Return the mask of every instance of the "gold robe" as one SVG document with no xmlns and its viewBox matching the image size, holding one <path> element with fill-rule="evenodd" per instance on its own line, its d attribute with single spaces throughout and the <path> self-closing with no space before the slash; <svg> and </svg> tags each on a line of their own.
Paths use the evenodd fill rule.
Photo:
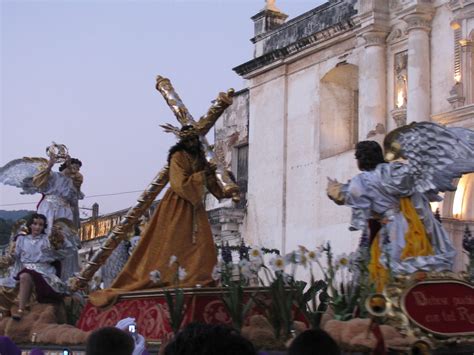
<svg viewBox="0 0 474 355">
<path fill-rule="evenodd" d="M 205 187 L 219 199 L 225 196 L 217 184 L 214 175 L 206 175 L 196 158 L 184 151 L 178 151 L 172 155 L 170 166 L 170 187 L 165 194 L 143 233 L 136 248 L 121 272 L 114 281 L 109 289 L 100 290 L 89 295 L 89 300 L 96 306 L 105 306 L 114 302 L 120 293 L 166 286 L 174 286 L 176 282 L 177 264 L 169 265 L 171 256 L 176 256 L 180 266 L 186 270 L 187 274 L 184 280 L 179 282 L 179 287 L 193 287 L 199 284 L 203 286 L 211 284 L 212 280 L 211 276 L 213 268 L 217 262 L 217 255 L 206 211 L 203 202 L 205 194 Z M 161 283 L 157 285 L 150 280 L 150 272 L 158 269 L 161 274 Z"/>
</svg>

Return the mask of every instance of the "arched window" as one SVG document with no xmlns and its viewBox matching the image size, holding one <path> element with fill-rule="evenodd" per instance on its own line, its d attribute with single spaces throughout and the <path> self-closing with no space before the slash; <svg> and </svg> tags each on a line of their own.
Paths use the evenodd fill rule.
<svg viewBox="0 0 474 355">
<path fill-rule="evenodd" d="M 357 141 L 358 133 L 358 67 L 351 64 L 343 64 L 337 66 L 326 74 L 321 80 L 320 91 L 320 158 L 326 158 L 343 152 L 352 149 Z"/>
</svg>

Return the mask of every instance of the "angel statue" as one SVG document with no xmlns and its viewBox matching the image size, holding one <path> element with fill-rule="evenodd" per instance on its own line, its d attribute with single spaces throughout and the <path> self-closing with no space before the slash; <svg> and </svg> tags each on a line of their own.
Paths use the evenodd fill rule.
<svg viewBox="0 0 474 355">
<path fill-rule="evenodd" d="M 77 231 L 80 225 L 79 215 L 78 200 L 84 197 L 81 188 L 83 177 L 79 171 L 82 163 L 79 159 L 69 157 L 66 146 L 54 143 L 46 149 L 49 159 L 41 158 L 22 158 L 11 161 L 4 166 L 0 168 L 0 183 L 21 188 L 23 194 L 41 193 L 43 196 L 37 207 L 37 213 L 45 215 L 47 219 L 45 234 L 51 235 L 54 227 L 65 234 L 65 251 L 64 259 L 61 263 L 61 278 L 64 282 L 75 273 L 79 272 L 78 251 L 80 247 L 80 241 Z M 55 163 L 61 163 L 58 172 L 52 170 Z M 54 223 L 60 219 L 62 223 Z M 64 220 L 69 221 L 65 224 Z"/>
<path fill-rule="evenodd" d="M 389 279 L 390 271 L 395 274 L 410 273 L 420 270 L 429 271 L 451 270 L 456 252 L 450 237 L 431 211 L 430 202 L 443 200 L 437 193 L 457 189 L 452 184 L 453 179 L 474 171 L 474 132 L 465 128 L 447 127 L 432 122 L 415 122 L 390 132 L 384 139 L 385 156 L 377 141 L 362 141 L 356 144 L 355 158 L 361 172 L 344 185 L 328 177 L 327 194 L 335 203 L 351 207 L 352 213 L 349 230 L 360 230 L 370 237 L 370 251 L 369 274 L 378 291 L 382 291 Z"/>
<path fill-rule="evenodd" d="M 18 262 L 14 259 L 15 251 L 16 241 L 19 236 L 28 234 L 27 221 L 22 219 L 16 221 L 12 227 L 11 232 L 10 238 L 8 246 L 4 255 L 0 256 L 0 270 L 3 274 L 0 280 L 0 288 L 3 287 L 14 288 L 16 284 L 16 280 L 14 279 L 20 270 L 20 266 Z"/>
</svg>

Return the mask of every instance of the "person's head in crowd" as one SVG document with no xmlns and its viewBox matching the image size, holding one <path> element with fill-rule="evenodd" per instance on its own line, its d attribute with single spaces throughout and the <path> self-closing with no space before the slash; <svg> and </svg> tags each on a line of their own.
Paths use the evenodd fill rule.
<svg viewBox="0 0 474 355">
<path fill-rule="evenodd" d="M 132 355 L 134 348 L 134 341 L 131 335 L 115 327 L 103 327 L 92 332 L 87 339 L 86 350 L 86 355 Z"/>
<path fill-rule="evenodd" d="M 338 345 L 331 337 L 328 333 L 320 329 L 311 329 L 305 331 L 296 337 L 291 344 L 288 350 L 288 355 L 340 355 L 340 350 Z"/>
<path fill-rule="evenodd" d="M 19 355 L 21 355 L 21 351 L 9 337 L 5 336 L 0 336 L 0 354 Z"/>
<path fill-rule="evenodd" d="M 164 354 L 167 355 L 247 355 L 257 355 L 256 351 L 252 343 L 246 339 L 236 330 L 227 326 L 219 325 L 195 323 L 191 323 L 178 333 L 174 339 L 166 346 Z"/>
</svg>

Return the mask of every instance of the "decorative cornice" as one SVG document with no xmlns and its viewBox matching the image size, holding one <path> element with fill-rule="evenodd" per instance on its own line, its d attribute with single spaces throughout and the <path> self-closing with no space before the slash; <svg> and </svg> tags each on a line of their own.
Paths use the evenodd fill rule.
<svg viewBox="0 0 474 355">
<path fill-rule="evenodd" d="M 452 11 L 456 11 L 468 7 L 466 6 L 474 5 L 474 0 L 451 0 L 445 5 Z"/>
<path fill-rule="evenodd" d="M 403 4 L 402 4 L 401 0 L 391 0 L 389 4 L 389 9 L 392 11 L 397 11 L 402 9 L 403 8 Z"/>
<path fill-rule="evenodd" d="M 465 120 L 470 120 L 474 121 L 474 104 L 464 106 L 450 111 L 438 114 L 432 115 L 432 120 L 437 123 L 449 125 L 449 124 Z"/>
<path fill-rule="evenodd" d="M 338 36 L 354 28 L 355 24 L 351 18 L 345 21 L 301 39 L 287 46 L 268 53 L 242 64 L 232 69 L 239 75 L 243 76 L 277 61 L 286 58 L 310 47 L 316 44 Z"/>
</svg>

